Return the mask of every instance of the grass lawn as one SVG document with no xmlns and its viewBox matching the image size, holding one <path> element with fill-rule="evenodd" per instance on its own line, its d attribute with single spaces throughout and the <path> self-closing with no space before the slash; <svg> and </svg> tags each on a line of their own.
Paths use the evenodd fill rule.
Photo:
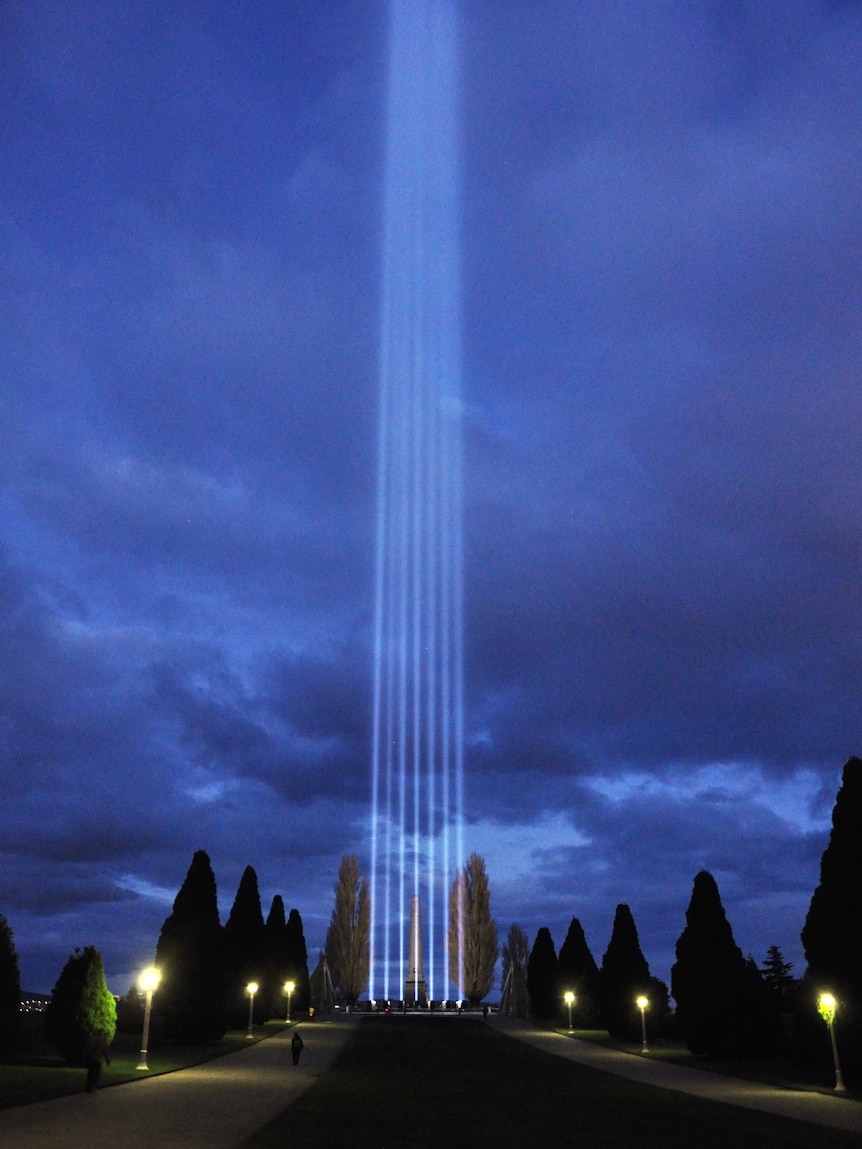
<svg viewBox="0 0 862 1149">
<path fill-rule="evenodd" d="M 716 1060 L 692 1054 L 684 1043 L 660 1037 L 650 1042 L 650 1059 L 675 1063 L 685 1067 L 706 1070 L 742 1079 L 786 1088 L 831 1091 L 835 1080 L 831 1049 L 825 1048 L 819 1063 L 795 1063 L 789 1056 L 779 1054 L 768 1058 L 741 1060 Z M 603 1030 L 576 1030 L 571 1033 L 573 1037 L 638 1055 L 642 1044 L 613 1039 Z M 565 1027 L 555 1026 L 555 1032 L 566 1033 Z"/>
<path fill-rule="evenodd" d="M 598 1072 L 532 1048 L 480 1021 L 450 1018 L 403 1019 L 390 1017 L 362 1019 L 332 1070 L 279 1117 L 242 1144 L 244 1149 L 281 1149 L 306 1146 L 321 1149 L 415 1149 L 492 1146 L 496 1149 L 569 1146 L 623 1149 L 807 1149 L 860 1149 L 858 1137 L 645 1086 Z"/>
<path fill-rule="evenodd" d="M 248 1043 L 246 1031 L 230 1031 L 218 1042 L 188 1046 L 169 1044 L 148 1051 L 148 1071 L 138 1071 L 141 1035 L 118 1032 L 111 1047 L 111 1066 L 103 1066 L 101 1085 L 106 1086 L 171 1071 L 211 1060 L 244 1047 Z M 68 1068 L 60 1057 L 41 1049 L 34 1053 L 0 1064 L 0 1109 L 15 1105 L 79 1092 L 83 1089 L 86 1071 L 81 1068 Z M 283 1028 L 283 1023 L 268 1023 L 255 1029 L 257 1040 Z"/>
</svg>

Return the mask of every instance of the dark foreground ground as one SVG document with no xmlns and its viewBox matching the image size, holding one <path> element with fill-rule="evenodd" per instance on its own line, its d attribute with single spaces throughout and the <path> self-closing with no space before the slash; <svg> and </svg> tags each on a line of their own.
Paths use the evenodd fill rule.
<svg viewBox="0 0 862 1149">
<path fill-rule="evenodd" d="M 691 1097 L 601 1073 L 523 1044 L 484 1022 L 455 1018 L 402 1018 L 390 1017 L 361 1019 L 331 1070 L 282 1114 L 243 1143 L 243 1149 L 280 1149 L 291 1146 L 319 1149 L 397 1149 L 492 1146 L 496 1149 L 564 1146 L 681 1149 L 858 1149 L 862 1141 L 858 1136 Z"/>
</svg>

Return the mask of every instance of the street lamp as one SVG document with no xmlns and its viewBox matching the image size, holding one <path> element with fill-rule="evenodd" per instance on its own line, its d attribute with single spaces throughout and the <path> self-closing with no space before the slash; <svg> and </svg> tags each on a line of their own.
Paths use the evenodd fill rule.
<svg viewBox="0 0 862 1149">
<path fill-rule="evenodd" d="M 147 967 L 140 975 L 138 984 L 140 989 L 146 995 L 140 1059 L 137 1070 L 148 1070 L 147 1053 L 151 1011 L 152 995 L 160 981 L 160 972 L 154 967 Z"/>
<path fill-rule="evenodd" d="M 291 996 L 296 987 L 294 981 L 287 981 L 284 985 L 284 990 L 287 996 L 287 1001 L 286 1022 L 290 1022 L 291 1010 Z"/>
<path fill-rule="evenodd" d="M 572 1023 L 572 1008 L 575 1001 L 575 994 L 571 991 L 565 991 L 564 998 L 568 1008 L 568 1028 L 570 1032 L 573 1028 Z"/>
<path fill-rule="evenodd" d="M 828 1027 L 831 1041 L 835 1074 L 835 1080 L 834 1091 L 841 1092 L 846 1091 L 841 1069 L 835 1031 L 835 1022 L 838 1003 L 836 998 L 830 993 L 826 992 L 819 995 L 818 1002 L 818 1009 Z"/>
<path fill-rule="evenodd" d="M 642 995 L 637 997 L 636 1004 L 640 1011 L 641 1015 L 642 1043 L 642 1053 L 648 1052 L 648 1048 L 646 1032 L 645 1016 L 645 1012 L 649 1005 L 649 1000 Z"/>
<path fill-rule="evenodd" d="M 249 1006 L 248 1027 L 246 1035 L 247 1039 L 253 1038 L 253 1010 L 254 996 L 259 987 L 257 982 L 249 982 L 246 987 L 246 991 L 249 995 Z"/>
</svg>

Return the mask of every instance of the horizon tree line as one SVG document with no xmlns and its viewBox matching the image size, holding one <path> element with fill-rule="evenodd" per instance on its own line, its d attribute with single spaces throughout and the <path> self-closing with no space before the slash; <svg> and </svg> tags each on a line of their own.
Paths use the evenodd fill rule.
<svg viewBox="0 0 862 1149">
<path fill-rule="evenodd" d="M 795 1013 L 796 1049 L 823 1049 L 826 1027 L 812 1020 L 817 993 L 828 987 L 840 1001 L 841 1036 L 849 1073 L 862 1069 L 862 969 L 858 960 L 855 920 L 862 882 L 862 759 L 850 757 L 844 768 L 835 804 L 830 839 L 821 859 L 820 882 L 814 892 L 801 935 L 807 967 L 799 982 L 777 946 L 770 946 L 762 969 L 736 946 L 716 883 L 708 870 L 695 877 L 685 925 L 676 945 L 670 990 L 676 1005 L 673 1034 L 685 1040 L 694 1054 L 719 1057 L 764 1055 L 781 1045 L 781 1020 Z M 259 1000 L 269 1017 L 280 1007 L 284 980 L 295 980 L 296 1008 L 307 1008 L 309 988 L 307 952 L 298 910 L 286 919 L 281 895 L 275 895 L 265 922 L 254 868 L 246 867 L 225 927 L 219 924 L 216 885 L 208 855 L 199 850 L 164 922 L 155 953 L 164 978 L 157 998 L 163 1036 L 197 1041 L 221 1037 L 229 1021 L 242 1024 L 247 1006 L 247 980 L 257 980 L 264 989 Z M 639 1021 L 634 999 L 640 992 L 650 1000 L 649 1025 L 654 1032 L 669 1018 L 669 988 L 650 974 L 630 908 L 618 904 L 612 934 L 600 967 L 588 947 L 581 923 L 574 917 L 557 956 L 549 929 L 541 927 L 532 946 L 518 925 L 512 925 L 502 949 L 506 1009 L 546 1020 L 559 1016 L 563 989 L 572 989 L 579 1025 L 603 1024 L 614 1037 L 634 1035 Z M 497 929 L 490 913 L 490 887 L 483 858 L 473 853 L 454 881 L 450 897 L 449 968 L 468 1000 L 481 1001 L 491 991 L 498 954 Z M 335 905 L 327 937 L 331 966 L 344 999 L 355 1001 L 368 981 L 369 913 L 368 880 L 362 879 L 355 856 L 344 856 L 335 889 Z M 52 994 L 52 1006 L 85 990 L 100 1028 L 109 1028 L 113 1000 L 104 982 L 101 958 L 94 946 L 75 951 L 62 971 Z M 8 1052 L 17 1046 L 20 1018 L 20 976 L 13 934 L 0 913 L 0 1051 Z M 56 1041 L 70 1049 L 70 1038 L 61 1036 L 54 1019 Z M 111 1007 L 99 1004 L 106 993 Z"/>
</svg>

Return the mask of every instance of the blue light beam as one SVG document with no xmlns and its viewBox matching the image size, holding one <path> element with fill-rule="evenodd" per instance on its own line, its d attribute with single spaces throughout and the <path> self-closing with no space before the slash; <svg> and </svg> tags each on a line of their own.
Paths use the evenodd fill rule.
<svg viewBox="0 0 862 1149">
<path fill-rule="evenodd" d="M 447 961 L 448 892 L 463 854 L 463 619 L 461 382 L 457 22 L 452 0 L 393 0 L 390 4 L 386 171 L 380 349 L 378 477 L 374 649 L 371 844 L 371 953 L 369 979 L 370 997 L 401 998 L 407 974 L 408 909 L 412 896 L 422 896 L 427 934 L 428 997 L 453 997 Z"/>
</svg>

